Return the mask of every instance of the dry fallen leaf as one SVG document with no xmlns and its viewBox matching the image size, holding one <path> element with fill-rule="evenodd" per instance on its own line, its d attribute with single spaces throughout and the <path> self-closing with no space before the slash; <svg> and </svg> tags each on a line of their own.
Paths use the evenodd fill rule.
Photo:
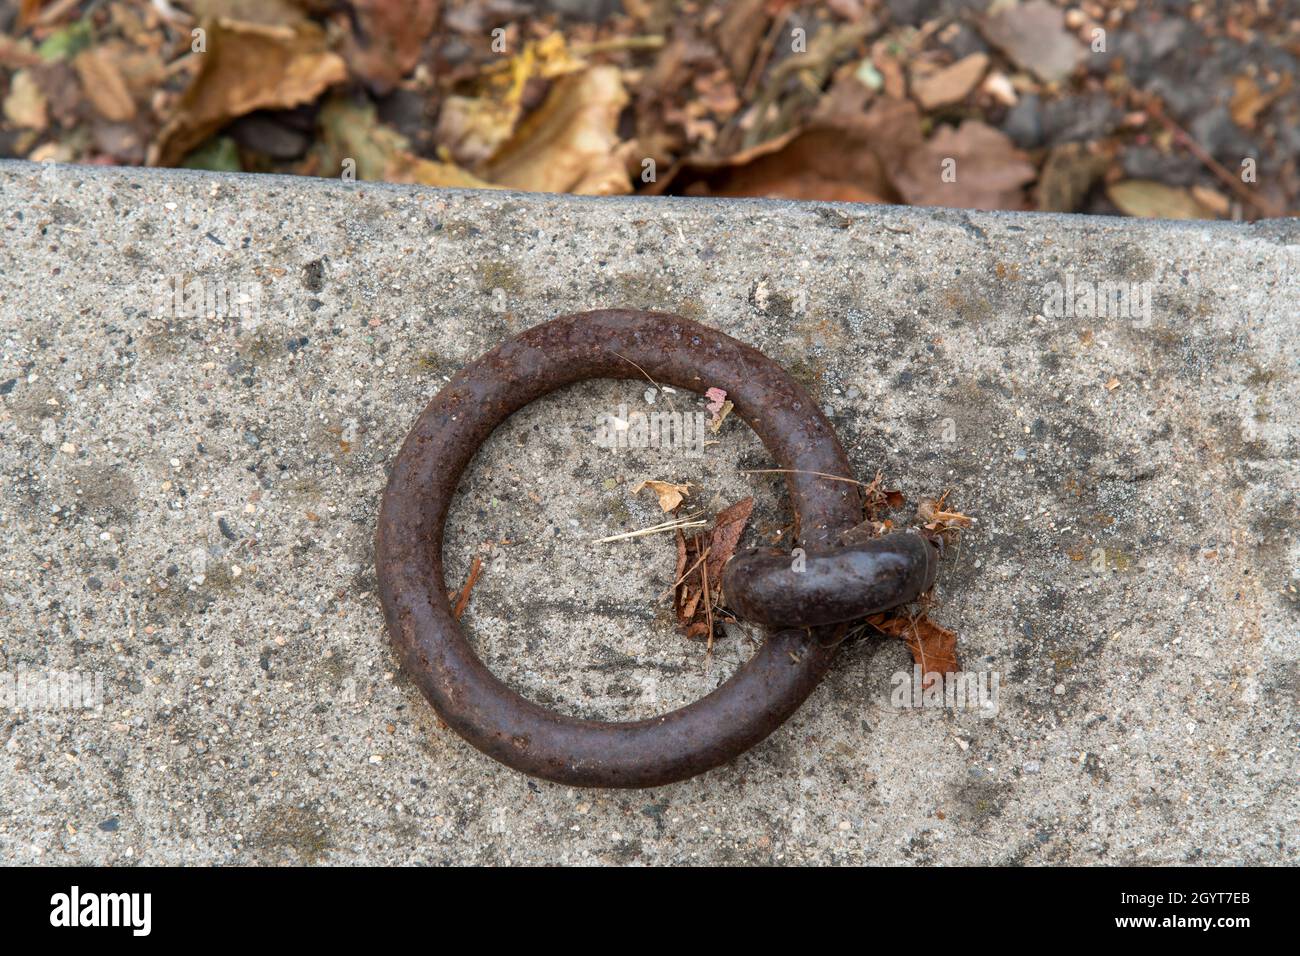
<svg viewBox="0 0 1300 956">
<path fill-rule="evenodd" d="M 83 51 L 72 61 L 87 97 L 101 115 L 110 122 L 127 122 L 135 116 L 136 106 L 122 74 L 111 56 L 100 46 Z"/>
<path fill-rule="evenodd" d="M 354 72 L 377 92 L 387 93 L 418 63 L 425 42 L 433 30 L 439 12 L 440 0 L 354 0 L 355 29 L 350 35 L 344 52 Z"/>
<path fill-rule="evenodd" d="M 494 188 L 453 164 L 426 159 L 410 153 L 406 139 L 394 130 L 377 122 L 373 106 L 358 107 L 345 97 L 329 101 L 321 111 L 318 122 L 322 134 L 314 156 L 318 173 L 337 175 L 344 159 L 350 159 L 356 164 L 355 173 L 359 180 L 409 183 L 450 188 Z"/>
<path fill-rule="evenodd" d="M 1086 49 L 1065 29 L 1065 12 L 1042 0 L 1031 0 L 1027 3 L 1002 5 L 995 8 L 997 12 L 981 21 L 980 27 L 986 38 L 999 47 L 1018 65 L 1032 72 L 1042 81 L 1048 83 L 1064 80 L 1086 56 Z"/>
<path fill-rule="evenodd" d="M 918 502 L 917 518 L 927 530 L 940 533 L 968 528 L 975 522 L 973 518 L 964 514 L 946 509 L 947 491 L 937 499 L 923 498 Z"/>
<path fill-rule="evenodd" d="M 734 403 L 729 400 L 725 400 L 715 415 L 711 419 L 709 423 L 709 427 L 712 433 L 717 434 L 720 430 L 723 423 L 734 408 Z"/>
<path fill-rule="evenodd" d="M 229 121 L 259 109 L 285 109 L 313 101 L 329 86 L 347 81 L 347 67 L 342 58 L 328 49 L 324 30 L 306 19 L 292 26 L 255 24 L 218 18 L 205 23 L 207 52 L 201 55 L 198 71 L 150 148 L 149 165 L 173 166 Z"/>
<path fill-rule="evenodd" d="M 25 69 L 15 73 L 11 80 L 9 93 L 5 98 L 3 104 L 3 115 L 17 127 L 40 131 L 45 129 L 48 124 L 47 102 L 45 97 L 31 72 Z"/>
<path fill-rule="evenodd" d="M 754 500 L 751 496 L 735 503 L 718 514 L 709 536 L 709 556 L 705 562 L 709 569 L 709 579 L 720 586 L 723 568 L 733 555 L 753 510 Z"/>
<path fill-rule="evenodd" d="M 512 189 L 545 192 L 566 192 L 589 195 L 613 195 L 631 192 L 631 185 L 624 159 L 615 152 L 620 143 L 617 131 L 619 115 L 628 101 L 619 69 L 612 66 L 595 66 L 579 73 L 565 75 L 556 80 L 542 105 L 524 119 L 513 136 L 484 168 L 484 179 Z"/>
<path fill-rule="evenodd" d="M 717 45 L 736 83 L 744 83 L 749 76 L 755 58 L 768 28 L 768 0 L 736 0 L 726 6 L 716 29 Z"/>
<path fill-rule="evenodd" d="M 872 481 L 861 489 L 865 517 L 869 520 L 878 519 L 884 512 L 902 507 L 905 503 L 905 496 L 898 489 L 886 489 L 882 487 L 883 473 L 878 471 Z"/>
<path fill-rule="evenodd" d="M 1177 219 L 1211 219 L 1215 216 L 1200 204 L 1188 190 L 1149 180 L 1126 180 L 1109 185 L 1107 195 L 1118 208 L 1127 215 L 1144 218 Z"/>
<path fill-rule="evenodd" d="M 910 152 L 922 145 L 920 116 L 914 103 L 881 97 L 866 114 L 851 116 L 837 114 L 817 120 L 807 128 L 790 131 L 782 136 L 722 160 L 686 162 L 646 192 L 718 196 L 754 196 L 810 200 L 888 203 L 899 200 L 892 178 Z"/>
<path fill-rule="evenodd" d="M 538 41 L 526 43 L 519 53 L 484 70 L 472 95 L 453 95 L 446 98 L 440 110 L 435 138 L 457 162 L 476 172 L 510 140 L 523 113 L 525 93 L 535 82 L 553 79 L 585 68 L 585 62 L 573 55 L 562 33 L 555 32 Z"/>
<path fill-rule="evenodd" d="M 1094 151 L 1086 143 L 1066 143 L 1054 148 L 1049 154 L 1040 174 L 1037 189 L 1037 203 L 1039 211 L 1069 213 L 1079 210 L 1093 186 L 1104 174 L 1109 164 L 1109 157 Z"/>
<path fill-rule="evenodd" d="M 689 639 L 706 639 L 711 647 L 713 636 L 713 612 L 720 597 L 722 570 L 733 555 L 752 512 L 753 498 L 749 497 L 734 504 L 718 514 L 711 530 L 706 534 L 695 534 L 688 540 L 679 540 L 674 606 L 679 627 Z"/>
<path fill-rule="evenodd" d="M 1017 149 L 1005 134 L 977 120 L 966 120 L 957 128 L 944 126 L 922 147 L 909 156 L 905 168 L 896 178 L 899 191 L 910 204 L 980 209 L 1024 209 L 1023 187 L 1035 178 L 1037 172 L 1024 153 Z"/>
<path fill-rule="evenodd" d="M 1221 217 L 1227 217 L 1231 211 L 1231 198 L 1212 188 L 1198 184 L 1190 187 L 1191 194 L 1198 203 L 1210 212 Z"/>
<path fill-rule="evenodd" d="M 923 109 L 929 110 L 962 101 L 973 90 L 983 77 L 990 59 L 984 52 L 974 52 L 930 76 L 914 78 L 912 93 Z"/>
<path fill-rule="evenodd" d="M 475 97 L 452 95 L 443 102 L 438 117 L 435 138 L 457 162 L 471 166 L 487 161 L 512 134 L 521 111 L 521 104 L 516 100 L 504 101 L 489 97 Z"/>
<path fill-rule="evenodd" d="M 0 67 L 8 69 L 19 69 L 42 64 L 44 61 L 27 40 L 16 38 L 0 33 Z"/>
<path fill-rule="evenodd" d="M 912 654 L 914 661 L 921 669 L 923 688 L 930 686 L 928 675 L 956 673 L 960 668 L 957 658 L 955 633 L 934 623 L 922 612 L 915 616 L 895 615 L 891 611 L 869 617 L 867 622 L 886 635 L 904 640 Z"/>
<path fill-rule="evenodd" d="M 1276 100 L 1290 90 L 1293 80 L 1291 74 L 1283 74 L 1281 80 L 1268 92 L 1262 91 L 1255 79 L 1249 76 L 1240 76 L 1234 79 L 1234 91 L 1230 104 L 1230 112 L 1233 122 L 1245 130 L 1254 129 L 1259 114 L 1265 110 Z"/>
<path fill-rule="evenodd" d="M 684 497 L 688 495 L 689 484 L 680 484 L 658 480 L 647 480 L 640 482 L 630 490 L 633 495 L 639 494 L 641 490 L 648 487 L 656 494 L 662 511 L 666 513 L 674 510 L 680 505 Z"/>
</svg>

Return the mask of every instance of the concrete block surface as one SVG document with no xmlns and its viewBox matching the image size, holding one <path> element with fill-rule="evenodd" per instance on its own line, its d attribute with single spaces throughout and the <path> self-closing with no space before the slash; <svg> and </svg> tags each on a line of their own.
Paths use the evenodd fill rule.
<svg viewBox="0 0 1300 956">
<path fill-rule="evenodd" d="M 1231 225 L 757 201 L 606 199 L 434 190 L 316 180 L 0 163 L 0 674 L 0 858 L 13 863 L 1295 864 L 1300 397 L 1296 320 L 1300 298 L 1300 228 L 1293 220 Z M 648 791 L 581 791 L 524 778 L 479 754 L 443 725 L 395 664 L 376 599 L 372 536 L 386 469 L 418 412 L 458 368 L 512 334 L 561 314 L 599 307 L 649 308 L 691 317 L 757 346 L 797 376 L 830 416 L 862 480 L 880 471 L 909 501 L 940 495 L 978 522 L 943 562 L 931 617 L 957 632 L 964 670 L 1000 675 L 996 712 L 894 705 L 891 681 L 912 666 L 902 642 L 866 638 L 846 646 L 827 680 L 784 727 L 733 763 L 687 782 Z M 791 519 L 780 476 L 752 432 L 733 416 L 699 457 L 674 449 L 601 449 L 592 439 L 604 414 L 649 409 L 644 379 L 578 384 L 524 409 L 491 437 L 465 478 L 447 530 L 448 588 L 459 588 L 475 555 L 485 565 L 462 624 L 492 670 L 528 696 L 569 713 L 607 720 L 652 716 L 708 693 L 751 653 L 758 630 L 738 629 L 706 656 L 676 632 L 667 598 L 676 552 L 668 535 L 597 545 L 593 539 L 663 520 L 652 495 L 629 490 L 646 477 L 693 483 L 691 504 L 712 511 L 750 494 L 757 502 L 746 543 L 768 543 Z M 82 681 L 90 707 L 34 699 L 33 681 L 53 675 Z"/>
</svg>

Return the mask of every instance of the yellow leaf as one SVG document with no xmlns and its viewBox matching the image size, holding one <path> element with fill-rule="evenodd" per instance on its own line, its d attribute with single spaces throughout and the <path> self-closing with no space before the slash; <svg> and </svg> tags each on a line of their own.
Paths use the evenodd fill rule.
<svg viewBox="0 0 1300 956">
<path fill-rule="evenodd" d="M 619 114 L 628 101 L 620 71 L 614 66 L 596 66 L 580 73 L 561 76 L 555 83 L 543 104 L 523 121 L 516 132 L 486 167 L 485 178 L 504 187 L 529 191 L 608 195 L 631 192 L 631 185 L 623 159 L 615 152 L 620 142 L 616 132 Z"/>
<path fill-rule="evenodd" d="M 485 68 L 473 96 L 450 95 L 442 105 L 439 115 L 436 139 L 448 149 L 456 162 L 473 167 L 490 160 L 514 133 L 523 111 L 523 98 L 529 82 L 535 79 L 553 79 L 585 68 L 585 63 L 571 54 L 561 33 L 555 32 L 538 41 L 527 43 L 519 54 Z"/>
</svg>

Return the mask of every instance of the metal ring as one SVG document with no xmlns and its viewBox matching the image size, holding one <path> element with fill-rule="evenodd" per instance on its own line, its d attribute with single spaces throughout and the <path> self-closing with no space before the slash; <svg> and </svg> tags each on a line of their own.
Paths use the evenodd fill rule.
<svg viewBox="0 0 1300 956">
<path fill-rule="evenodd" d="M 460 371 L 421 413 L 394 462 L 381 506 L 376 539 L 376 568 L 387 627 L 401 662 L 445 722 L 480 751 L 524 773 L 575 786 L 651 787 L 684 779 L 725 763 L 766 737 L 795 711 L 822 679 L 837 650 L 806 629 L 771 630 L 761 648 L 732 677 L 704 698 L 668 714 L 631 722 L 598 722 L 560 714 L 525 699 L 493 675 L 477 657 L 453 617 L 445 586 L 442 557 L 444 521 L 461 476 L 482 441 L 513 412 L 553 390 L 584 379 L 638 377 L 637 365 L 656 381 L 697 392 L 720 386 L 783 469 L 798 521 L 800 546 L 816 550 L 836 546 L 840 534 L 861 521 L 862 505 L 856 485 L 815 475 L 850 475 L 850 465 L 830 423 L 798 383 L 760 352 L 720 332 L 674 315 L 630 310 L 602 310 L 563 316 L 508 340 Z"/>
</svg>

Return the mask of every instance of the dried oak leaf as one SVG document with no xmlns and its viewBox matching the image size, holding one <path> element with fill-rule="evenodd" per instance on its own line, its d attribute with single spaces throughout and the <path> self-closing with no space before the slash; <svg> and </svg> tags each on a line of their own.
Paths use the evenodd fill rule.
<svg viewBox="0 0 1300 956">
<path fill-rule="evenodd" d="M 892 616 L 892 611 L 868 617 L 867 622 L 886 635 L 901 639 L 907 644 L 915 662 L 921 669 L 924 687 L 929 687 L 930 675 L 954 673 L 960 670 L 957 658 L 955 633 L 934 623 L 923 612 L 914 617 L 902 615 Z"/>
<path fill-rule="evenodd" d="M 648 487 L 657 495 L 659 504 L 663 512 L 668 513 L 675 509 L 681 504 L 683 497 L 688 495 L 689 484 L 680 484 L 658 480 L 646 480 L 640 482 L 630 490 L 633 495 L 639 494 L 641 490 Z"/>
<path fill-rule="evenodd" d="M 207 50 L 190 85 L 178 100 L 173 114 L 160 131 L 149 152 L 149 165 L 173 166 L 229 121 L 259 109 L 287 109 L 315 100 L 325 89 L 348 79 L 345 60 L 328 49 L 325 33 L 319 26 L 305 19 L 291 25 L 266 25 L 218 18 L 204 22 Z"/>
</svg>

